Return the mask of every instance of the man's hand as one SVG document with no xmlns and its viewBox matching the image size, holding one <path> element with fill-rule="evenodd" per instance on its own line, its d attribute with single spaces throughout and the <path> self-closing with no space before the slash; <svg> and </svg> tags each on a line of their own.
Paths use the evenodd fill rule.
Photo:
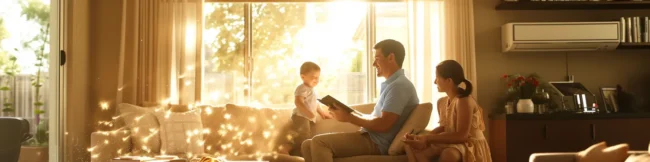
<svg viewBox="0 0 650 162">
<path fill-rule="evenodd" d="M 350 120 L 353 116 L 351 113 L 347 112 L 344 110 L 339 106 L 336 103 L 332 105 L 333 106 L 329 108 L 330 114 L 332 117 L 338 121 L 343 122 L 349 122 Z M 332 108 L 333 107 L 335 108 Z"/>
<path fill-rule="evenodd" d="M 334 117 L 332 115 L 328 114 L 321 114 L 322 119 L 331 119 Z"/>
</svg>

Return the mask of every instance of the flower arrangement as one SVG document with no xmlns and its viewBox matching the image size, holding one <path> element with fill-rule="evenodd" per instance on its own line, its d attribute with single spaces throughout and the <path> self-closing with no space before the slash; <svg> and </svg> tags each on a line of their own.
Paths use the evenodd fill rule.
<svg viewBox="0 0 650 162">
<path fill-rule="evenodd" d="M 534 73 L 527 76 L 523 76 L 518 74 L 511 75 L 505 74 L 501 77 L 506 83 L 506 85 L 508 89 L 509 100 L 520 99 L 531 99 L 536 90 L 540 83 L 539 80 L 539 76 Z"/>
</svg>

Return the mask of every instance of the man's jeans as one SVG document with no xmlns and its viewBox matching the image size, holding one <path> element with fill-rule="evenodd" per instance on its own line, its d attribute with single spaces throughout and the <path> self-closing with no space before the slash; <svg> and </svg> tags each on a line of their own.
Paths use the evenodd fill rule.
<svg viewBox="0 0 650 162">
<path fill-rule="evenodd" d="M 311 139 L 305 141 L 302 145 L 302 152 L 305 162 L 333 162 L 333 158 L 349 157 L 363 155 L 381 155 L 381 154 L 376 145 L 369 137 L 368 133 L 356 132 L 350 133 L 334 133 L 317 135 Z"/>
</svg>

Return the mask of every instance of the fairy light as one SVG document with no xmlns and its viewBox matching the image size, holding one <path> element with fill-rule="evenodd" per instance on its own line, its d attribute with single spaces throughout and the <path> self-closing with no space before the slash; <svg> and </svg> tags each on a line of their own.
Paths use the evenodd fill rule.
<svg viewBox="0 0 650 162">
<path fill-rule="evenodd" d="M 268 139 L 270 136 L 270 132 L 268 131 L 264 131 L 263 133 L 263 137 L 266 139 Z"/>
<path fill-rule="evenodd" d="M 96 147 L 97 146 L 93 146 L 93 147 L 87 149 L 88 152 L 93 152 Z"/>
<path fill-rule="evenodd" d="M 206 106 L 205 111 L 207 115 L 211 115 L 213 112 L 211 107 L 207 107 Z"/>
<path fill-rule="evenodd" d="M 109 141 L 108 140 L 104 140 L 104 144 L 109 144 Z"/>
<path fill-rule="evenodd" d="M 203 129 L 202 133 L 205 134 L 210 134 L 210 129 L 206 128 L 204 129 Z"/>
<path fill-rule="evenodd" d="M 250 123 L 255 123 L 256 122 L 256 118 L 254 117 L 249 117 L 248 120 Z"/>
<path fill-rule="evenodd" d="M 225 119 L 228 120 L 232 117 L 231 116 L 229 113 L 226 113 L 224 116 Z"/>
<path fill-rule="evenodd" d="M 109 105 L 108 102 L 100 102 L 100 104 L 101 110 L 105 110 L 104 111 L 109 109 Z"/>
</svg>

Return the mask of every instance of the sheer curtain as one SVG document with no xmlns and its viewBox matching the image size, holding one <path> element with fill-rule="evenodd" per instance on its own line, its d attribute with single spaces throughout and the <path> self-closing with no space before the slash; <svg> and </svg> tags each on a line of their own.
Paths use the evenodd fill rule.
<svg viewBox="0 0 650 162">
<path fill-rule="evenodd" d="M 201 37 L 203 0 L 123 0 L 122 29 L 118 82 L 117 104 L 122 103 L 129 103 L 139 105 L 153 105 L 161 103 L 184 104 L 193 103 L 199 100 L 195 95 L 201 84 L 196 82 L 200 80 L 201 66 Z"/>
<path fill-rule="evenodd" d="M 431 102 L 434 106 L 434 111 L 437 111 L 437 100 L 442 97 L 447 96 L 443 93 L 439 93 L 434 83 L 435 77 L 435 66 L 443 60 L 450 59 L 458 61 L 464 68 L 467 79 L 473 83 L 475 93 L 477 89 L 475 73 L 473 17 L 472 0 L 438 0 L 436 1 L 408 1 L 409 43 L 407 49 L 407 53 L 409 54 L 407 71 L 410 71 L 410 78 L 416 87 L 421 102 Z M 439 116 L 437 112 L 433 112 L 427 127 L 428 131 L 438 126 Z"/>
</svg>

